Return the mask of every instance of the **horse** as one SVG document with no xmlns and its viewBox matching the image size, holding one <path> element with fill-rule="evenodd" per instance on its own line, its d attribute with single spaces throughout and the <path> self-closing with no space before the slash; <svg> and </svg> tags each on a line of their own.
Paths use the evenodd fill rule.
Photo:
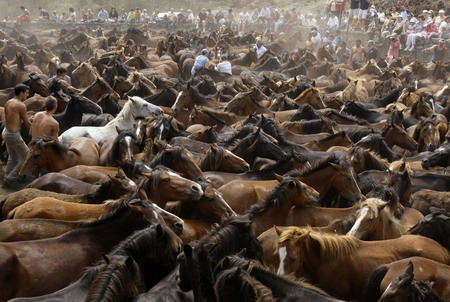
<svg viewBox="0 0 450 302">
<path fill-rule="evenodd" d="M 396 145 L 412 152 L 418 150 L 418 143 L 411 137 L 408 134 L 404 129 L 392 123 L 385 126 L 383 130 L 382 135 L 385 139 L 387 145 L 391 148 Z"/>
<path fill-rule="evenodd" d="M 172 213 L 183 219 L 200 220 L 212 223 L 222 223 L 230 217 L 235 215 L 234 211 L 229 206 L 225 201 L 221 193 L 208 182 L 201 182 L 203 193 L 202 197 L 198 200 L 185 200 L 169 203 L 165 206 L 167 210 Z"/>
<path fill-rule="evenodd" d="M 176 146 L 174 147 L 168 146 L 160 151 L 154 159 L 149 163 L 149 167 L 154 168 L 159 165 L 162 165 L 166 167 L 170 168 L 184 176 L 194 181 L 203 181 L 205 180 L 203 176 L 202 171 L 194 160 L 192 155 L 189 150 L 182 146 Z"/>
<path fill-rule="evenodd" d="M 86 62 L 82 62 L 76 69 L 72 71 L 72 75 L 74 79 L 74 83 L 77 83 L 76 88 L 87 87 L 93 83 L 98 79 L 98 72 L 90 63 Z"/>
<path fill-rule="evenodd" d="M 133 128 L 134 121 L 138 117 L 146 117 L 153 114 L 158 116 L 163 113 L 162 109 L 154 105 L 148 103 L 140 97 L 131 97 L 124 106 L 115 119 L 109 122 L 106 126 L 100 127 L 73 127 L 62 133 L 59 137 L 59 141 L 65 144 L 69 144 L 78 137 L 88 137 L 92 139 L 97 143 L 107 137 L 117 137 L 117 130 L 129 129 Z"/>
<path fill-rule="evenodd" d="M 204 157 L 200 160 L 199 166 L 202 171 L 220 171 L 234 173 L 240 173 L 244 172 L 249 171 L 250 167 L 243 159 L 234 154 L 230 151 L 219 146 L 215 144 L 213 144 Z"/>
<path fill-rule="evenodd" d="M 355 146 L 347 150 L 346 155 L 347 161 L 352 167 L 355 173 L 360 173 L 367 170 L 378 170 L 385 171 L 389 166 L 387 161 L 382 159 L 376 154 L 364 148 Z"/>
<path fill-rule="evenodd" d="M 412 262 L 409 262 L 408 266 L 404 274 L 399 276 L 389 284 L 388 288 L 384 292 L 379 300 L 380 302 L 391 301 L 395 299 L 397 301 L 424 301 L 443 302 L 444 300 L 439 297 L 433 290 L 433 282 L 429 281 L 420 281 L 415 278 L 414 270 L 414 266 Z"/>
<path fill-rule="evenodd" d="M 284 223 L 290 211 L 293 206 L 300 206 L 309 203 L 316 203 L 319 198 L 319 194 L 314 190 L 302 190 L 306 186 L 295 178 L 287 177 L 280 181 L 280 182 L 265 199 L 258 203 L 251 206 L 246 213 L 252 222 L 253 233 L 258 236 L 265 231 L 274 225 L 280 225 Z"/>
<path fill-rule="evenodd" d="M 187 125 L 191 125 L 200 124 L 207 126 L 224 125 L 229 125 L 234 124 L 243 118 L 231 112 L 218 110 L 213 108 L 207 107 L 203 107 L 205 106 L 199 107 L 194 105 L 193 110 L 191 111 Z"/>
<path fill-rule="evenodd" d="M 431 213 L 431 209 L 432 207 L 436 208 L 440 208 L 450 212 L 450 204 L 448 200 L 450 194 L 447 192 L 439 192 L 432 190 L 427 189 L 423 189 L 416 192 L 411 196 L 411 207 L 419 211 L 424 215 L 427 215 Z"/>
<path fill-rule="evenodd" d="M 99 165 L 99 147 L 95 142 L 88 138 L 79 138 L 75 140 L 68 146 L 63 145 L 57 139 L 46 137 L 39 137 L 30 142 L 30 148 L 27 152 L 25 160 L 20 170 L 19 175 L 28 178 L 36 175 L 42 169 L 52 172 L 56 172 L 78 165 Z"/>
<path fill-rule="evenodd" d="M 81 125 L 82 119 L 83 114 L 88 114 L 88 113 L 97 115 L 102 114 L 102 108 L 93 102 L 86 98 L 80 95 L 72 94 L 68 103 L 63 112 L 53 116 L 55 120 L 57 120 L 59 124 L 59 134 L 61 134 L 72 127 Z"/>
<path fill-rule="evenodd" d="M 443 144 L 443 145 L 436 149 L 435 149 L 433 153 L 423 159 L 422 160 L 422 168 L 427 169 L 438 166 L 445 167 L 446 167 L 450 165 L 450 145 L 448 144 Z"/>
<path fill-rule="evenodd" d="M 112 142 L 109 150 L 104 149 L 104 145 L 108 145 L 104 141 L 100 150 L 100 162 L 103 163 L 104 161 L 104 157 L 106 157 L 105 166 L 115 167 L 119 166 L 122 161 L 131 160 L 135 154 L 139 152 L 139 147 L 138 140 L 136 136 L 133 131 L 129 130 L 119 130 L 116 138 Z"/>
<path fill-rule="evenodd" d="M 444 210 L 431 207 L 431 213 L 427 215 L 418 223 L 408 231 L 408 234 L 418 235 L 430 238 L 438 242 L 443 246 L 450 250 L 450 240 L 448 236 L 449 218 L 450 214 Z"/>
<path fill-rule="evenodd" d="M 396 217 L 396 212 L 398 212 L 398 202 L 394 200 L 386 202 L 376 198 L 369 198 L 361 204 L 359 209 L 356 213 L 356 221 L 352 228 L 347 233 L 347 235 L 353 236 L 359 239 L 368 240 L 382 240 L 398 238 L 407 232 L 408 226 L 401 223 Z M 413 225 L 420 220 L 419 216 L 415 222 L 409 222 Z"/>
<path fill-rule="evenodd" d="M 10 300 L 17 302 L 51 300 L 58 301 L 84 301 L 90 292 L 90 298 L 92 299 L 94 289 L 98 290 L 97 286 L 103 285 L 106 289 L 105 293 L 109 296 L 111 292 L 122 298 L 131 298 L 134 293 L 134 282 L 138 282 L 140 277 L 139 269 L 131 257 L 115 256 L 103 256 L 103 261 L 99 261 L 93 266 L 85 268 L 80 278 L 68 286 L 62 289 L 50 294 L 42 296 L 25 298 L 17 298 Z M 114 284 L 114 280 L 118 280 L 122 281 Z M 90 289 L 95 281 L 95 286 Z"/>
<path fill-rule="evenodd" d="M 406 235 L 395 239 L 365 242 L 350 236 L 335 235 L 316 232 L 309 228 L 292 228 L 279 234 L 279 238 L 277 246 L 280 262 L 278 273 L 283 274 L 295 273 L 297 275 L 306 275 L 309 279 L 334 296 L 339 298 L 361 300 L 363 296 L 363 289 L 371 273 L 378 265 L 412 256 L 420 256 L 443 263 L 448 264 L 450 260 L 448 251 L 438 243 L 422 236 Z M 331 271 L 339 270 L 339 279 L 335 278 Z"/>
<path fill-rule="evenodd" d="M 432 119 L 428 118 L 421 121 L 417 124 L 412 137 L 418 144 L 417 152 L 433 151 L 439 147 L 440 143 L 440 134 Z"/>
<path fill-rule="evenodd" d="M 112 89 L 106 81 L 98 77 L 94 80 L 94 81 L 89 84 L 88 87 L 81 92 L 81 95 L 87 98 L 96 103 L 100 100 L 100 98 L 106 94 L 110 95 L 116 102 L 120 97 L 119 94 Z"/>
<path fill-rule="evenodd" d="M 229 272 L 230 269 L 238 269 L 242 272 L 246 272 L 248 277 L 252 278 L 254 282 L 260 282 L 259 290 L 263 296 L 259 301 L 266 301 L 270 302 L 277 301 L 288 301 L 292 300 L 301 301 L 308 300 L 325 302 L 340 301 L 329 296 L 322 290 L 306 282 L 286 276 L 279 276 L 256 261 L 242 258 L 238 255 L 224 257 L 214 270 L 216 277 L 215 285 L 217 297 L 230 298 L 235 297 L 231 300 L 223 300 L 232 302 L 243 299 L 235 294 L 244 294 L 245 284 L 243 284 L 235 290 L 227 290 L 219 283 L 224 283 L 233 288 L 232 282 L 237 276 L 238 272 L 234 271 L 234 274 L 225 283 L 221 276 L 224 272 Z M 258 294 L 258 287 L 253 290 Z M 248 301 L 254 301 L 251 297 Z M 220 292 L 216 289 L 222 288 Z"/>
<path fill-rule="evenodd" d="M 36 296 L 51 293 L 66 286 L 78 276 L 84 267 L 98 260 L 101 254 L 107 252 L 113 247 L 135 231 L 146 227 L 150 224 L 159 223 L 155 218 L 157 216 L 145 212 L 145 207 L 139 202 L 133 201 L 124 204 L 115 211 L 99 220 L 85 224 L 76 229 L 58 237 L 40 240 L 9 243 L 0 243 L 0 250 L 2 255 L 0 265 L 2 273 L 1 277 L 0 298 L 6 300 L 20 296 Z"/>
<path fill-rule="evenodd" d="M 33 188 L 65 194 L 77 194 L 81 192 L 85 194 L 97 195 L 101 192 L 103 192 L 103 197 L 116 198 L 120 197 L 123 195 L 136 189 L 136 185 L 134 182 L 120 174 L 110 178 L 108 181 L 97 184 L 92 184 L 64 175 L 64 174 L 52 172 L 40 177 L 28 184 L 27 188 Z M 108 190 L 107 193 L 103 191 Z"/>
<path fill-rule="evenodd" d="M 309 87 L 299 94 L 296 98 L 292 100 L 293 102 L 299 105 L 307 104 L 311 105 L 314 109 L 322 109 L 326 108 L 326 105 L 324 104 L 322 96 L 319 90 L 315 87 Z"/>
<path fill-rule="evenodd" d="M 401 276 L 406 269 L 410 274 L 414 273 L 414 278 L 419 281 L 432 282 L 432 288 L 441 299 L 447 300 L 450 298 L 449 275 L 450 271 L 449 266 L 432 260 L 420 257 L 411 257 L 380 266 L 380 267 L 374 270 L 367 284 L 365 292 L 365 301 L 378 301 L 383 293 L 389 288 L 391 283 L 397 278 Z M 414 267 L 418 267 L 421 269 L 414 269 Z"/>
<path fill-rule="evenodd" d="M 198 200 L 204 195 L 200 185 L 192 181 L 182 177 L 166 168 L 158 168 L 149 173 L 144 174 L 144 177 L 141 181 L 138 186 L 137 192 L 145 197 L 149 198 L 162 208 L 165 208 L 167 201 L 187 200 Z"/>
</svg>

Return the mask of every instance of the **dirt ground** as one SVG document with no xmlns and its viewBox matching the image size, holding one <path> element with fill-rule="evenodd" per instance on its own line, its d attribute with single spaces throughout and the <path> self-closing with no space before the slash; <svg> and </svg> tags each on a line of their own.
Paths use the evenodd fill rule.
<svg viewBox="0 0 450 302">
<path fill-rule="evenodd" d="M 0 164 L 0 196 L 0 200 L 6 195 L 10 193 L 17 191 L 13 189 L 4 189 L 1 185 L 1 181 L 3 180 L 4 174 L 5 166 L 4 164 Z"/>
</svg>

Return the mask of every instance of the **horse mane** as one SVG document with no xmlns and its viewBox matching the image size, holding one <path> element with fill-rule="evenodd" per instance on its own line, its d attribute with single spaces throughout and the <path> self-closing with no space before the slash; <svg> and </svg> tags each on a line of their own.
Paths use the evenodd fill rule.
<svg viewBox="0 0 450 302">
<path fill-rule="evenodd" d="M 192 94 L 193 100 L 195 104 L 200 105 L 204 104 L 206 100 L 206 96 L 201 93 L 196 86 L 190 85 L 188 89 L 190 94 Z"/>
<path fill-rule="evenodd" d="M 190 200 L 182 200 L 184 201 L 180 201 L 172 202 L 170 205 L 170 212 L 181 218 L 187 218 L 197 207 L 198 201 Z M 201 187 L 204 192 L 207 188 L 212 187 L 211 183 L 206 181 L 202 181 L 198 183 Z"/>
<path fill-rule="evenodd" d="M 344 235 L 338 235 L 327 233 L 323 233 L 315 231 L 310 227 L 306 227 L 300 228 L 296 227 L 292 227 L 282 233 L 278 239 L 277 246 L 279 248 L 281 244 L 291 239 L 296 236 L 307 235 L 307 239 L 305 241 L 305 251 L 312 252 L 312 242 L 319 244 L 320 248 L 320 257 L 327 260 L 334 259 L 348 255 L 356 251 L 359 246 L 359 240 L 352 236 Z"/>
<path fill-rule="evenodd" d="M 196 109 L 204 113 L 210 117 L 218 123 L 221 124 L 227 125 L 231 123 L 234 123 L 236 119 L 236 115 L 234 113 L 217 110 L 217 109 L 209 107 L 202 106 Z M 222 118 L 220 118 L 216 115 L 220 115 Z M 227 120 L 222 119 L 224 116 Z"/>
<path fill-rule="evenodd" d="M 403 164 L 405 164 L 405 171 L 407 171 L 409 175 L 413 175 L 415 174 L 410 165 L 410 164 L 402 159 L 403 160 L 398 160 L 393 162 L 389 164 L 388 168 L 392 171 L 397 171 L 401 169 Z"/>
<path fill-rule="evenodd" d="M 250 220 L 251 220 L 258 214 L 273 206 L 280 208 L 285 201 L 285 197 L 284 195 L 287 188 L 287 184 L 291 181 L 295 181 L 299 188 L 301 186 L 300 181 L 295 178 L 291 177 L 286 177 L 280 182 L 264 200 L 258 203 L 253 205 L 248 209 L 247 213 Z"/>
<path fill-rule="evenodd" d="M 124 212 L 128 210 L 127 200 L 125 198 L 121 198 L 121 199 L 107 203 L 107 208 L 112 210 L 110 211 L 104 215 L 103 214 L 100 218 L 90 222 L 82 222 L 77 225 L 77 228 L 86 228 L 95 227 L 102 224 L 114 219 L 118 216 L 123 214 Z"/>
<path fill-rule="evenodd" d="M 290 121 L 307 120 L 311 120 L 320 119 L 320 116 L 310 104 L 301 104 L 296 113 L 291 117 Z M 289 98 L 288 99 L 289 101 L 293 101 Z"/>
<path fill-rule="evenodd" d="M 199 165 L 202 171 L 214 171 L 218 169 L 224 157 L 224 148 L 218 146 L 214 148 L 217 150 L 214 153 L 211 148 L 209 149 L 208 150 L 205 156 L 201 161 Z"/>
<path fill-rule="evenodd" d="M 415 279 L 411 282 L 411 288 L 414 295 L 418 302 L 441 302 L 445 301 L 441 299 L 441 297 L 436 294 L 432 288 L 433 282 L 429 281 L 423 281 Z"/>
<path fill-rule="evenodd" d="M 363 155 L 367 170 L 378 170 L 382 171 L 386 170 L 389 166 L 389 164 L 386 160 L 382 159 L 379 155 L 374 152 L 367 150 L 365 150 L 361 147 L 359 147 L 355 146 L 350 149 L 350 153 L 352 153 L 352 151 L 356 153 L 360 156 Z"/>
<path fill-rule="evenodd" d="M 160 165 L 168 167 L 172 165 L 175 161 L 182 160 L 184 159 L 180 156 L 185 148 L 186 147 L 181 146 L 174 146 L 172 151 L 170 152 L 166 149 L 158 153 L 154 159 L 153 159 L 149 165 L 152 169 L 153 168 L 159 165 Z"/>
<path fill-rule="evenodd" d="M 145 36 L 145 34 L 141 29 L 134 27 L 132 27 L 128 29 L 129 32 L 133 34 L 136 34 L 140 35 Z"/>
<path fill-rule="evenodd" d="M 112 125 L 116 125 L 118 123 L 122 122 L 122 121 L 130 118 L 131 115 L 132 117 L 132 107 L 133 101 L 130 100 L 126 102 L 122 108 L 122 109 L 112 121 L 108 122 L 108 126 Z M 134 103 L 138 103 L 140 109 L 145 101 L 141 101 L 140 98 L 135 98 L 135 99 Z"/>
<path fill-rule="evenodd" d="M 55 152 L 59 154 L 64 155 L 71 151 L 78 155 L 78 156 L 82 156 L 79 150 L 72 148 L 70 148 L 63 144 L 58 140 L 51 137 L 38 137 L 36 138 L 30 142 L 29 146 L 35 146 L 40 149 L 43 150 L 44 146 L 44 143 L 53 142 L 52 145 L 51 145 Z"/>
<path fill-rule="evenodd" d="M 325 168 L 326 167 L 331 163 L 337 164 L 338 165 L 343 168 L 348 168 L 350 167 L 348 163 L 342 158 L 334 154 L 333 154 L 329 156 L 329 157 L 322 160 L 317 161 L 309 167 L 308 166 L 303 169 L 299 171 L 298 170 L 287 173 L 287 176 L 296 177 L 305 177 L 310 175 Z"/>
<path fill-rule="evenodd" d="M 115 260 L 107 264 L 102 271 L 98 273 L 88 291 L 85 301 L 93 302 L 108 301 L 121 301 L 125 294 L 126 289 L 125 288 L 128 283 L 134 279 L 133 274 L 125 261 L 119 261 Z M 134 276 L 139 276 L 140 272 L 138 267 L 135 263 L 132 269 L 134 272 Z"/>
<path fill-rule="evenodd" d="M 175 261 L 175 255 L 172 253 L 168 253 L 159 249 L 161 245 L 161 235 L 157 235 L 161 232 L 169 238 L 173 239 L 170 243 L 169 247 L 173 247 L 178 244 L 174 236 L 171 236 L 171 234 L 167 227 L 162 225 L 154 225 L 136 232 L 124 240 L 111 251 L 110 255 L 116 255 L 129 257 L 132 256 L 141 267 L 149 261 L 149 258 L 161 256 L 168 257 L 172 257 L 171 261 Z"/>
</svg>

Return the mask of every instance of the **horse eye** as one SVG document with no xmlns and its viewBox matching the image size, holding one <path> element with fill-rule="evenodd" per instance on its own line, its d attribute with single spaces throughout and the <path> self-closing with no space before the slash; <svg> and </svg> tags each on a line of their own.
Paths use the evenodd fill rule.
<svg viewBox="0 0 450 302">
<path fill-rule="evenodd" d="M 350 181 L 351 181 L 351 177 L 347 177 L 347 180 Z"/>
<path fill-rule="evenodd" d="M 230 157 L 228 156 L 224 156 L 224 159 L 228 159 Z"/>
<path fill-rule="evenodd" d="M 165 177 L 164 182 L 170 182 L 170 178 L 166 178 Z"/>
<path fill-rule="evenodd" d="M 36 154 L 32 157 L 36 159 L 40 157 L 40 154 Z"/>
<path fill-rule="evenodd" d="M 213 202 L 213 197 L 208 197 L 207 200 L 211 202 L 212 200 Z"/>
<path fill-rule="evenodd" d="M 296 260 L 296 258 L 289 258 L 289 260 L 287 260 L 291 263 L 294 263 Z"/>
</svg>

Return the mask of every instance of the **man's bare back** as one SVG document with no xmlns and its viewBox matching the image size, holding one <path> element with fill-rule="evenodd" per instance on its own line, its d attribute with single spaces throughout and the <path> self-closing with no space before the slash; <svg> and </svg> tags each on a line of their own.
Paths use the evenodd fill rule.
<svg viewBox="0 0 450 302">
<path fill-rule="evenodd" d="M 58 138 L 59 127 L 59 123 L 53 118 L 52 113 L 46 112 L 39 112 L 34 115 L 32 122 L 30 133 L 33 140 L 37 137 L 52 137 L 56 139 Z"/>
<path fill-rule="evenodd" d="M 5 107 L 5 115 L 6 129 L 11 132 L 16 132 L 21 130 L 22 120 L 29 128 L 30 124 L 28 119 L 26 106 L 23 102 L 16 98 L 13 98 L 6 102 Z"/>
</svg>

